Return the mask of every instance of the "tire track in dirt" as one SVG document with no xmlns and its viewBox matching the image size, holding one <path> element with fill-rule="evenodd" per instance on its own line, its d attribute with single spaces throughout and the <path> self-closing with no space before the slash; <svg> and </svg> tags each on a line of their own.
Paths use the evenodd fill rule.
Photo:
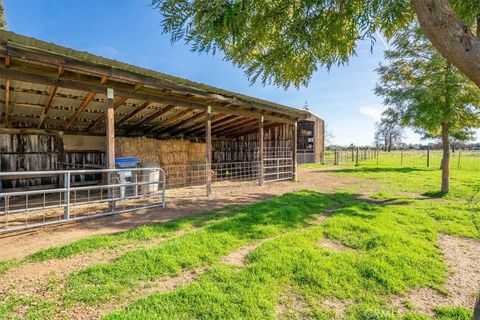
<svg viewBox="0 0 480 320">
<path fill-rule="evenodd" d="M 114 299 L 106 303 L 100 305 L 92 306 L 82 303 L 77 303 L 72 308 L 57 315 L 57 319 L 65 319 L 63 318 L 83 320 L 99 319 L 108 314 L 117 310 L 120 310 L 141 299 L 157 293 L 166 293 L 187 285 L 193 282 L 206 271 L 205 267 L 184 271 L 177 276 L 150 281 L 146 281 L 141 284 L 134 290 L 130 290 L 124 294 L 118 299 Z"/>
<path fill-rule="evenodd" d="M 120 256 L 130 251 L 143 248 L 149 248 L 154 247 L 168 240 L 181 236 L 187 232 L 179 231 L 172 236 L 134 243 L 113 249 L 102 249 L 92 252 L 78 254 L 68 258 L 60 259 L 55 259 L 38 262 L 31 262 L 23 263 L 15 267 L 8 271 L 0 277 L 0 298 L 11 293 L 22 295 L 49 295 L 46 289 L 46 287 L 51 279 L 59 280 L 60 286 L 69 275 L 93 264 L 112 262 Z"/>
</svg>

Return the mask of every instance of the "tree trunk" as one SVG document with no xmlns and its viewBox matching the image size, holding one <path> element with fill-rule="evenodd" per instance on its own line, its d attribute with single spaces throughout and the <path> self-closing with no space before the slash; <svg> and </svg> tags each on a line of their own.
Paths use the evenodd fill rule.
<svg viewBox="0 0 480 320">
<path fill-rule="evenodd" d="M 477 297 L 475 306 L 474 311 L 473 320 L 480 320 L 480 291 Z"/>
<path fill-rule="evenodd" d="M 450 152 L 449 129 L 449 123 L 445 121 L 442 125 L 442 145 L 443 153 L 441 165 L 442 173 L 442 181 L 441 192 L 445 194 L 449 192 L 449 172 Z"/>
<path fill-rule="evenodd" d="M 434 46 L 443 56 L 480 87 L 480 39 L 476 38 L 465 25 L 458 20 L 448 0 L 412 0 L 416 13 L 418 19 L 424 33 Z"/>
</svg>

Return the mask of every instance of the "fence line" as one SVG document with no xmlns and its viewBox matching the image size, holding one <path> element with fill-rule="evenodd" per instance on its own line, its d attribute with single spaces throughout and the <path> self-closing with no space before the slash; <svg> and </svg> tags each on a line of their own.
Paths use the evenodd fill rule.
<svg viewBox="0 0 480 320">
<path fill-rule="evenodd" d="M 381 150 L 364 148 L 350 148 L 346 149 L 341 149 L 329 150 L 325 152 L 325 164 L 336 165 L 344 163 L 354 163 L 357 165 L 388 166 L 407 167 L 440 168 L 443 155 L 442 150 L 432 150 L 428 149 L 422 150 L 395 150 L 390 152 Z M 450 152 L 450 169 L 480 169 L 480 150 L 474 150 L 458 149 Z"/>
</svg>

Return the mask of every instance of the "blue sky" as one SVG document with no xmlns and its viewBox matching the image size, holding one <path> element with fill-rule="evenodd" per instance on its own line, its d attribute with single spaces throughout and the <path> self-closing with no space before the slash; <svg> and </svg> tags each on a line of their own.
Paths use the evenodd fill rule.
<svg viewBox="0 0 480 320">
<path fill-rule="evenodd" d="M 150 8 L 150 0 L 4 0 L 7 16 L 9 30 L 14 32 L 114 59 L 197 81 L 230 90 L 296 107 L 303 107 L 306 101 L 311 110 L 323 118 L 333 135 L 333 143 L 346 145 L 352 143 L 359 145 L 372 144 L 375 121 L 382 111 L 381 100 L 374 95 L 373 90 L 377 78 L 374 70 L 382 60 L 384 45 L 379 40 L 371 53 L 370 42 L 360 43 L 357 52 L 357 56 L 353 56 L 348 66 L 334 68 L 329 72 L 322 70 L 316 73 L 307 88 L 284 90 L 280 88 L 258 84 L 251 85 L 243 72 L 222 59 L 221 55 L 212 56 L 193 53 L 182 43 L 171 44 L 169 36 L 162 34 L 160 13 Z M 419 137 L 408 131 L 407 142 L 417 142 Z"/>
</svg>

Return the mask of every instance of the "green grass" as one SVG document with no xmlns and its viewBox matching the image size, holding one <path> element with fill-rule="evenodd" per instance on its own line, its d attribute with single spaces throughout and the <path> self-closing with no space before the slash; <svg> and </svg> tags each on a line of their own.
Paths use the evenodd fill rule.
<svg viewBox="0 0 480 320">
<path fill-rule="evenodd" d="M 19 260 L 15 259 L 0 261 L 0 276 L 12 268 L 22 264 L 34 262 L 39 262 L 56 259 L 65 259 L 77 255 L 103 249 L 112 249 L 135 243 L 144 242 L 155 239 L 172 237 L 177 231 L 186 231 L 206 225 L 224 217 L 238 212 L 243 207 L 236 205 L 231 205 L 219 210 L 213 211 L 198 217 L 188 217 L 165 223 L 141 226 L 127 231 L 106 235 L 99 235 L 80 240 L 61 246 L 53 247 L 38 251 Z"/>
<path fill-rule="evenodd" d="M 195 227 L 199 227 L 203 225 L 232 214 L 241 208 L 234 205 L 228 206 L 223 209 L 214 211 L 200 217 L 190 217 L 176 220 L 162 224 L 155 224 L 138 227 L 130 230 L 109 235 L 100 235 L 81 240 L 62 246 L 45 249 L 32 254 L 26 257 L 25 261 L 30 262 L 36 262 L 57 259 L 67 258 L 79 254 L 93 251 L 104 248 L 114 248 L 141 241 L 146 241 L 163 237 L 168 237 L 180 230 L 188 230 Z"/>
<path fill-rule="evenodd" d="M 443 197 L 436 197 L 440 180 L 439 170 L 430 169 L 365 166 L 358 167 L 344 166 L 330 173 L 340 176 L 353 176 L 364 180 L 366 185 L 375 185 L 379 190 L 369 195 L 371 202 L 355 198 L 354 190 L 362 190 L 362 184 L 342 189 L 352 191 L 324 194 L 309 190 L 291 193 L 245 207 L 236 207 L 214 212 L 200 218 L 183 219 L 165 224 L 146 226 L 115 235 L 94 237 L 56 248 L 52 248 L 33 254 L 21 263 L 68 257 L 103 248 L 120 247 L 133 242 L 165 237 L 165 242 L 146 249 L 133 249 L 111 262 L 92 265 L 71 275 L 57 289 L 62 301 L 60 305 L 33 297 L 10 295 L 0 303 L 0 318 L 8 318 L 23 304 L 30 314 L 48 317 L 62 309 L 67 309 L 78 303 L 97 305 L 121 299 L 144 282 L 171 277 L 203 266 L 206 271 L 191 283 L 170 292 L 152 294 L 108 315 L 104 319 L 275 319 L 277 305 L 283 301 L 286 294 L 294 295 L 293 305 L 287 307 L 286 318 L 334 319 L 335 311 L 325 307 L 322 302 L 329 299 L 346 303 L 346 319 L 431 319 L 414 310 L 414 303 L 406 300 L 407 314 L 401 316 L 390 305 L 391 299 L 417 288 L 429 287 L 448 295 L 443 286 L 449 273 L 437 243 L 440 233 L 480 240 L 479 208 L 474 208 L 469 202 L 480 178 L 479 172 L 463 169 L 452 171 L 452 193 Z M 266 240 L 247 256 L 245 267 L 236 267 L 222 263 L 221 258 L 245 245 Z M 471 319 L 471 311 L 458 306 L 435 307 L 435 319 Z M 339 251 L 321 245 L 324 238 L 343 245 L 349 250 Z M 327 209 L 332 214 L 320 224 L 313 221 Z M 178 230 L 188 231 L 181 236 L 171 237 Z M 52 287 L 58 287 L 53 280 Z"/>
<path fill-rule="evenodd" d="M 334 197 L 309 191 L 305 191 L 283 195 L 273 200 L 252 205 L 236 215 L 211 224 L 199 230 L 194 231 L 153 248 L 134 250 L 120 257 L 113 263 L 95 265 L 71 276 L 67 285 L 68 290 L 65 297 L 67 302 L 84 302 L 92 304 L 110 299 L 143 280 L 160 277 L 171 276 L 178 274 L 182 271 L 218 262 L 221 257 L 249 242 L 279 235 L 288 230 L 304 227 L 307 222 L 324 210 L 340 202 L 344 202 L 348 199 L 347 195 L 339 194 Z"/>
<path fill-rule="evenodd" d="M 311 316 L 321 315 L 328 318 L 329 311 L 319 307 L 318 302 L 324 299 L 338 299 L 350 302 L 347 314 L 347 319 L 397 319 L 394 312 L 388 309 L 388 298 L 396 294 L 402 294 L 413 288 L 426 286 L 440 289 L 448 272 L 436 243 L 440 224 L 426 213 L 420 214 L 413 209 L 397 205 L 376 205 L 353 200 L 339 209 L 322 224 L 301 230 L 295 229 L 265 243 L 249 255 L 247 267 L 241 269 L 216 263 L 193 284 L 170 293 L 156 294 L 135 303 L 124 310 L 109 315 L 105 319 L 143 319 L 147 318 L 164 319 L 185 319 L 200 318 L 204 319 L 273 318 L 276 304 L 283 290 L 289 285 L 309 305 L 304 314 Z M 353 249 L 345 252 L 339 252 L 318 246 L 322 238 L 333 239 Z"/>
</svg>

